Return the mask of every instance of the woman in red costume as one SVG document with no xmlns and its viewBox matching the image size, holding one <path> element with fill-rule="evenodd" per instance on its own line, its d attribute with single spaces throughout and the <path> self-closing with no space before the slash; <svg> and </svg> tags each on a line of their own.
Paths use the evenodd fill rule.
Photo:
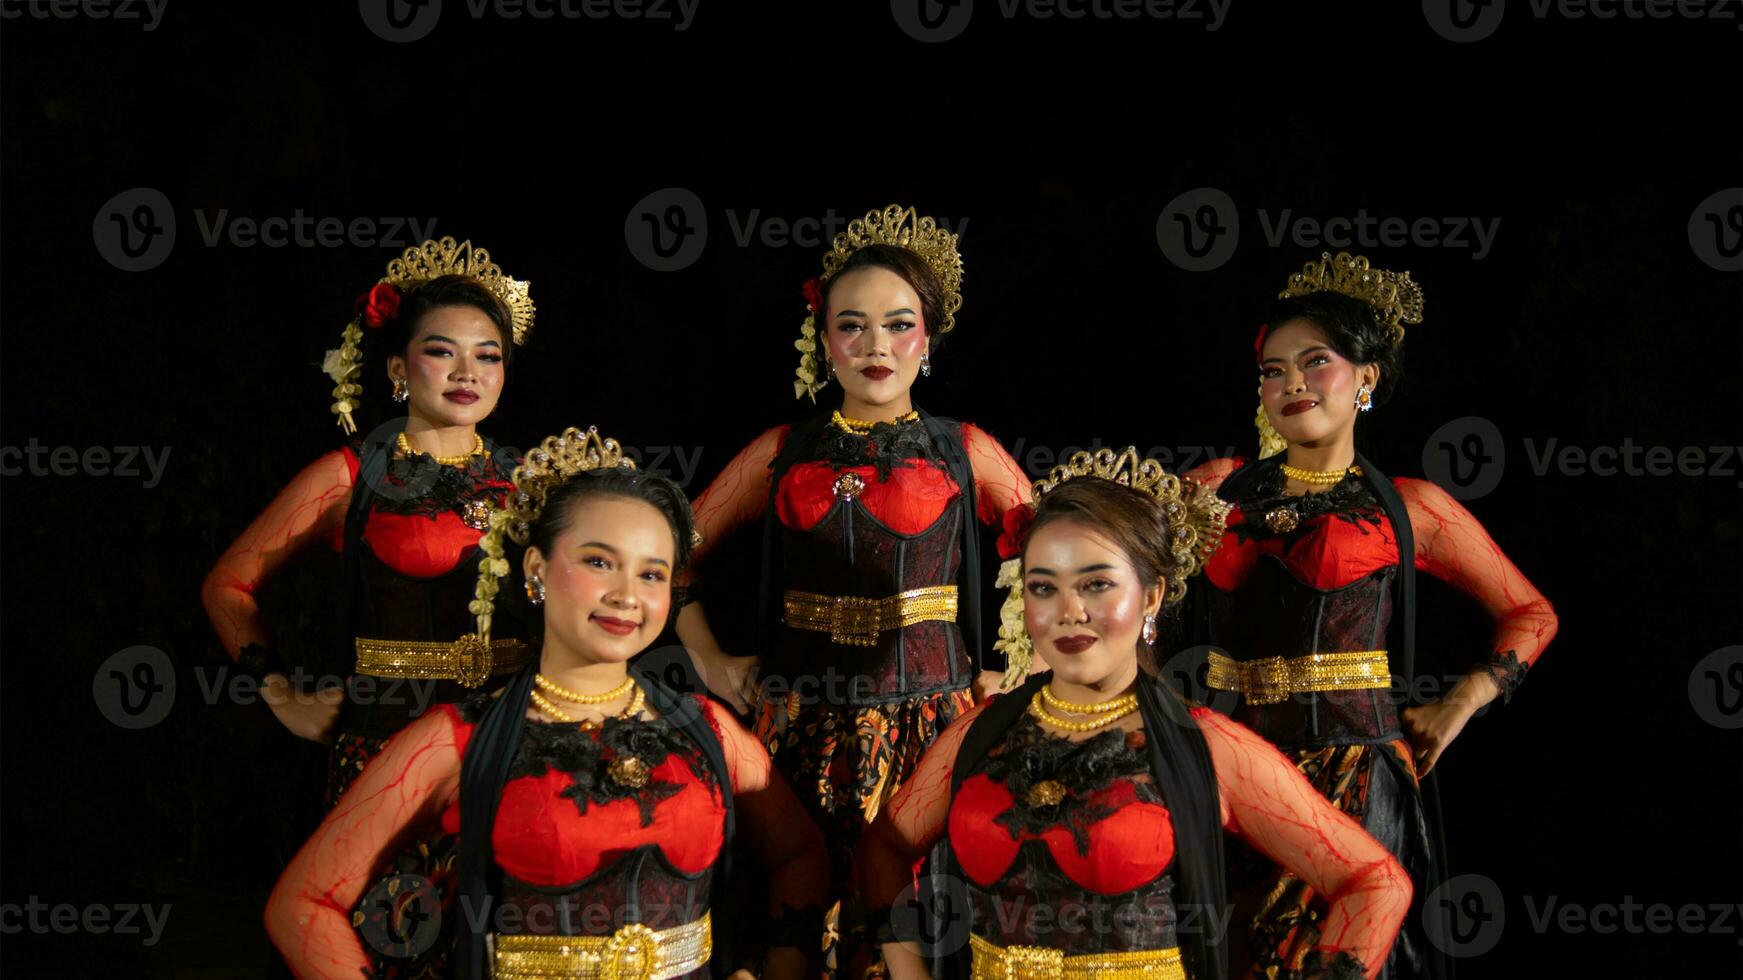
<svg viewBox="0 0 1743 980">
<path fill-rule="evenodd" d="M 544 611 L 537 657 L 502 689 L 439 706 L 405 727 L 363 772 L 288 867 L 267 906 L 267 928 L 297 976 L 357 977 L 370 963 L 348 917 L 381 861 L 434 822 L 460 837 L 459 902 L 445 917 L 456 919 L 458 975 L 472 979 L 724 976 L 727 953 L 718 938 L 732 909 L 717 901 L 735 829 L 748 835 L 777 921 L 822 902 L 827 874 L 821 838 L 755 738 L 724 709 L 701 697 L 682 697 L 627 664 L 661 633 L 672 603 L 672 578 L 686 567 L 694 532 L 688 503 L 677 486 L 661 476 L 637 474 L 614 441 L 571 429 L 529 453 L 506 508 L 491 511 L 471 609 L 479 627 L 461 646 L 488 644 L 499 580 L 509 573 L 502 537 L 528 545 L 522 564 L 527 589 Z M 777 938 L 766 967 L 768 976 L 802 976 L 806 957 Z"/>
<path fill-rule="evenodd" d="M 509 628 L 485 657 L 461 658 L 450 645 L 470 628 L 466 610 L 485 513 L 506 491 L 511 464 L 475 428 L 499 403 L 512 350 L 524 341 L 535 314 L 527 282 L 509 279 L 484 250 L 446 238 L 408 250 L 389 264 L 386 276 L 359 300 L 358 318 L 346 327 L 342 347 L 327 354 L 326 371 L 336 381 L 334 411 L 346 433 L 354 433 L 365 337 L 381 352 L 395 401 L 407 413 L 366 438 L 325 455 L 303 470 L 225 552 L 204 582 L 203 600 L 222 643 L 241 668 L 254 674 L 273 713 L 294 735 L 332 744 L 325 797 L 329 807 L 385 742 L 429 704 L 449 701 L 521 664 L 526 651 Z M 254 595 L 272 575 L 302 549 L 322 544 L 343 553 L 349 634 L 354 638 L 355 676 L 347 683 L 343 702 L 296 691 L 287 677 L 294 671 L 275 651 Z M 394 861 L 398 869 L 439 880 L 452 869 L 452 840 L 417 841 Z M 410 975 L 427 975 L 435 967 L 399 961 Z"/>
<path fill-rule="evenodd" d="M 850 897 L 850 855 L 861 831 L 910 773 L 938 731 L 972 703 L 971 687 L 986 690 L 1001 678 L 1002 664 L 981 661 L 992 652 L 979 641 L 979 523 L 994 524 L 1028 496 L 1028 481 L 1000 443 L 975 426 L 930 416 L 913 405 L 911 386 L 932 372 L 932 356 L 954 325 L 963 270 L 955 235 L 895 205 L 853 221 L 824 257 L 822 276 L 805 284 L 809 315 L 802 329 L 796 395 L 813 397 L 833 378 L 842 388 L 841 407 L 828 415 L 770 429 L 739 453 L 695 503 L 705 547 L 761 517 L 763 541 L 758 613 L 761 690 L 747 699 L 741 681 L 759 658 L 726 656 L 696 601 L 681 612 L 677 629 L 714 691 L 738 704 L 758 702 L 755 730 L 830 840 L 835 902 Z M 857 977 L 876 950 L 860 935 L 840 937 L 840 927 L 862 917 L 831 911 L 831 968 Z"/>
<path fill-rule="evenodd" d="M 1013 522 L 1000 550 L 1019 559 L 1002 642 L 1019 662 L 1032 646 L 1053 670 L 968 711 L 943 734 L 861 843 L 860 872 L 868 904 L 886 909 L 877 924 L 892 977 L 1138 977 L 1219 980 L 1227 976 L 1222 834 L 1231 832 L 1309 881 L 1331 899 L 1315 953 L 1287 978 L 1352 978 L 1377 974 L 1410 902 L 1410 883 L 1398 863 L 1352 819 L 1328 804 L 1279 752 L 1248 729 L 1204 707 L 1191 707 L 1154 677 L 1150 647 L 1163 617 L 1219 538 L 1226 509 L 1210 491 L 1180 480 L 1130 450 L 1079 454 L 1038 484 L 1031 520 Z M 940 840 L 947 846 L 943 893 L 934 892 L 925 909 L 957 913 L 956 924 L 919 928 L 918 909 L 892 907 L 915 884 L 914 863 Z"/>
<path fill-rule="evenodd" d="M 1434 783 L 1421 781 L 1475 713 L 1499 695 L 1508 698 L 1557 630 L 1555 612 L 1466 509 L 1436 485 L 1418 479 L 1388 479 L 1355 449 L 1357 419 L 1381 402 L 1398 377 L 1404 324 L 1421 322 L 1422 293 L 1407 274 L 1371 269 L 1366 258 L 1327 254 L 1290 278 L 1254 343 L 1260 371 L 1262 458 L 1217 460 L 1193 472 L 1234 506 L 1223 542 L 1207 569 L 1198 638 L 1214 646 L 1206 677 L 1212 701 L 1287 753 L 1320 792 L 1384 843 L 1410 872 L 1420 899 L 1441 880 Z M 1236 902 L 1235 962 L 1241 974 L 1258 977 L 1293 968 L 1320 941 L 1322 896 L 1314 883 L 1246 851 L 1230 860 L 1231 893 Z M 1398 710 L 1393 678 L 1414 688 L 1415 572 L 1441 578 L 1475 599 L 1496 621 L 1492 650 L 1437 701 Z M 1447 977 L 1451 966 L 1425 934 L 1420 910 L 1400 936 L 1383 975 L 1396 978 Z"/>
</svg>

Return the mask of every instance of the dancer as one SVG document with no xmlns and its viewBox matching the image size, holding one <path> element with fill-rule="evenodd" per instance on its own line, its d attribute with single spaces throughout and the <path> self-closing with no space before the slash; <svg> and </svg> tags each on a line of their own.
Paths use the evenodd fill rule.
<svg viewBox="0 0 1743 980">
<path fill-rule="evenodd" d="M 1233 717 L 1281 748 L 1334 805 L 1358 819 L 1406 865 L 1420 899 L 1439 882 L 1436 801 L 1419 784 L 1475 713 L 1499 695 L 1508 699 L 1556 631 L 1557 619 L 1549 603 L 1517 569 L 1469 512 L 1434 483 L 1386 478 L 1356 448 L 1357 420 L 1383 402 L 1398 378 L 1404 325 L 1421 322 L 1424 298 L 1408 274 L 1372 269 L 1367 259 L 1342 253 L 1305 264 L 1275 301 L 1255 343 L 1260 373 L 1261 460 L 1215 460 L 1192 473 L 1234 505 L 1224 541 L 1207 568 L 1199 638 L 1213 645 L 1206 678 L 1214 700 L 1230 699 Z M 1238 916 L 1236 964 L 1256 978 L 1296 967 L 1321 938 L 1319 889 L 1293 872 L 1249 853 L 1237 851 L 1229 863 Z M 1492 649 L 1439 699 L 1400 711 L 1393 678 L 1414 687 L 1415 571 L 1447 581 L 1476 600 L 1496 622 Z M 1423 933 L 1423 915 L 1412 914 L 1387 966 L 1386 977 L 1444 977 L 1451 967 Z"/>
<path fill-rule="evenodd" d="M 1151 648 L 1163 619 L 1220 537 L 1227 508 L 1209 490 L 1178 479 L 1129 449 L 1078 454 L 1035 486 L 1035 509 L 1001 540 L 1001 553 L 1020 559 L 1001 641 L 1019 662 L 1035 650 L 1052 670 L 958 718 L 927 754 L 918 771 L 880 816 L 862 843 L 860 869 L 868 902 L 885 910 L 876 919 L 892 977 L 974 976 L 1221 978 L 1227 975 L 1222 832 L 1236 834 L 1322 890 L 1331 900 L 1316 950 L 1291 977 L 1370 977 L 1379 969 L 1409 903 L 1410 883 L 1395 859 L 1354 821 L 1326 802 L 1281 754 L 1254 733 L 1205 707 L 1191 707 L 1153 675 Z M 966 936 L 956 927 L 920 929 L 916 909 L 892 907 L 914 887 L 914 863 L 937 840 L 949 848 L 942 887 L 923 908 L 966 912 Z M 930 939 L 931 963 L 922 962 L 918 936 Z"/>
<path fill-rule="evenodd" d="M 478 628 L 459 644 L 480 649 L 489 642 L 500 580 L 509 573 L 504 536 L 526 545 L 521 571 L 544 616 L 537 657 L 502 690 L 439 706 L 398 734 L 360 776 L 286 870 L 267 907 L 268 931 L 298 976 L 356 977 L 371 960 L 343 911 L 356 903 L 381 859 L 433 821 L 461 837 L 460 900 L 443 914 L 459 930 L 458 975 L 470 978 L 692 977 L 727 968 L 718 924 L 733 911 L 717 901 L 735 828 L 750 839 L 778 921 L 822 902 L 827 872 L 821 838 L 757 741 L 725 710 L 701 697 L 682 697 L 627 664 L 660 634 L 671 606 L 672 579 L 687 564 L 694 532 L 688 503 L 670 479 L 637 473 L 615 441 L 570 429 L 529 453 L 506 508 L 491 510 L 471 608 Z M 764 976 L 801 976 L 804 953 L 787 946 L 772 952 Z"/>
<path fill-rule="evenodd" d="M 306 467 L 228 548 L 204 582 L 204 603 L 226 651 L 261 684 L 262 696 L 280 722 L 298 737 L 332 743 L 325 793 L 329 808 L 389 738 L 429 705 L 449 702 L 520 667 L 527 653 L 512 619 L 489 650 L 462 657 L 451 643 L 471 628 L 466 609 L 487 509 L 507 492 L 512 461 L 475 429 L 499 404 L 513 350 L 524 341 L 535 316 L 528 283 L 508 278 L 483 249 L 446 238 L 426 242 L 389 263 L 386 276 L 359 299 L 357 318 L 345 328 L 342 346 L 326 355 L 326 371 L 335 380 L 333 410 L 346 434 L 356 433 L 366 337 L 392 385 L 393 400 L 406 414 Z M 276 652 L 255 597 L 269 578 L 303 549 L 323 544 L 341 551 L 345 570 L 345 605 L 355 661 L 343 692 L 299 693 L 288 680 L 294 669 Z M 411 843 L 393 860 L 390 873 L 412 873 L 441 884 L 452 872 L 454 841 L 439 836 Z M 378 974 L 440 975 L 439 964 L 403 959 L 376 963 Z"/>
<path fill-rule="evenodd" d="M 973 425 L 932 417 L 915 406 L 910 389 L 933 370 L 933 357 L 952 330 L 961 301 L 962 262 L 955 235 L 895 205 L 853 221 L 823 258 L 823 275 L 804 285 L 809 312 L 801 331 L 795 396 L 813 398 L 833 379 L 842 386 L 839 410 L 769 430 L 738 454 L 695 503 L 705 548 L 761 516 L 763 543 L 757 612 L 758 657 L 729 657 L 714 638 L 700 601 L 685 606 L 678 619 L 678 635 L 696 655 L 711 689 L 738 705 L 757 704 L 755 730 L 825 832 L 833 855 L 834 900 L 851 899 L 850 859 L 858 834 L 909 775 L 937 733 L 972 703 L 971 685 L 985 692 L 1001 681 L 1003 666 L 979 640 L 980 549 L 977 523 L 996 524 L 1028 496 L 1029 482 L 998 442 Z M 876 949 L 856 934 L 832 952 L 831 966 L 857 976 Z M 860 916 L 833 913 L 828 943 Z M 761 691 L 746 692 L 742 680 L 760 658 Z"/>
</svg>

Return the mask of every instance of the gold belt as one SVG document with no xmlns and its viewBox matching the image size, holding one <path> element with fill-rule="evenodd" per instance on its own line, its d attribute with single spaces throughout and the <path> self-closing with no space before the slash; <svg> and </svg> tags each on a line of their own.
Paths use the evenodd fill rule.
<svg viewBox="0 0 1743 980">
<path fill-rule="evenodd" d="M 500 934 L 493 935 L 493 978 L 499 980 L 662 980 L 698 970 L 708 964 L 712 951 L 709 914 L 705 913 L 697 921 L 658 932 L 640 923 L 625 925 L 607 938 L 552 935 Z"/>
<path fill-rule="evenodd" d="M 357 637 L 355 641 L 355 672 L 379 677 L 434 680 L 456 680 L 468 687 L 476 687 L 493 675 L 514 672 L 526 663 L 529 651 L 523 641 L 512 639 L 495 639 L 486 646 L 483 642 L 459 640 L 448 642 L 381 640 Z"/>
<path fill-rule="evenodd" d="M 1386 650 L 1312 654 L 1293 658 L 1270 657 L 1251 661 L 1236 661 L 1219 652 L 1211 652 L 1206 683 L 1211 688 L 1243 693 L 1250 704 L 1272 704 L 1282 702 L 1294 693 L 1389 688 L 1392 680 Z"/>
<path fill-rule="evenodd" d="M 1062 951 L 1046 947 L 1026 946 L 999 947 L 977 935 L 971 935 L 972 961 L 971 980 L 1124 980 L 1124 978 L 1160 978 L 1164 980 L 1188 980 L 1178 948 L 1065 956 Z"/>
<path fill-rule="evenodd" d="M 880 599 L 849 596 L 833 596 L 790 590 L 784 592 L 783 601 L 786 624 L 794 628 L 829 633 L 834 643 L 866 647 L 876 646 L 880 632 L 901 628 L 925 621 L 955 622 L 958 608 L 958 589 L 953 585 L 918 588 Z"/>
</svg>

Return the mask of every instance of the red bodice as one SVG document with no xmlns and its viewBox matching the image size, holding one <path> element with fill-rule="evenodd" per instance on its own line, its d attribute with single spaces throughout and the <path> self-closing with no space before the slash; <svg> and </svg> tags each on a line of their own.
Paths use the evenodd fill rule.
<svg viewBox="0 0 1743 980">
<path fill-rule="evenodd" d="M 492 833 L 493 859 L 506 873 L 523 882 L 541 888 L 568 887 L 589 878 L 632 852 L 651 846 L 657 848 L 667 865 L 681 874 L 698 875 L 714 864 L 723 842 L 724 806 L 719 787 L 703 775 L 705 765 L 698 751 L 672 750 L 648 766 L 646 783 L 632 793 L 601 801 L 588 787 L 605 785 L 613 750 L 606 748 L 601 754 L 572 753 L 582 768 L 572 772 L 559 767 L 556 757 L 541 774 L 518 774 L 512 769 L 504 788 Z M 530 720 L 525 724 L 551 738 L 600 740 L 601 731 L 577 733 L 574 725 L 559 725 Z M 454 704 L 438 706 L 452 720 L 458 751 L 463 755 L 474 726 Z M 458 835 L 460 818 L 458 799 L 441 816 L 444 831 Z"/>
<path fill-rule="evenodd" d="M 1390 522 L 1382 513 L 1375 516 L 1375 521 L 1351 521 L 1338 514 L 1325 514 L 1303 519 L 1301 531 L 1290 537 L 1248 538 L 1230 529 L 1204 571 L 1211 583 L 1227 592 L 1237 590 L 1247 579 L 1257 562 L 1266 555 L 1280 561 L 1295 578 L 1312 588 L 1329 591 L 1357 582 L 1398 562 L 1397 545 Z M 1227 525 L 1232 529 L 1248 519 L 1263 521 L 1265 514 L 1246 515 L 1238 506 L 1231 511 Z"/>
<path fill-rule="evenodd" d="M 797 463 L 783 476 L 777 496 L 777 514 L 784 525 L 797 530 L 809 530 L 822 520 L 837 502 L 836 485 L 847 474 L 858 475 L 863 487 L 856 493 L 860 502 L 877 521 L 898 534 L 916 535 L 930 528 L 961 493 L 945 469 L 927 460 L 910 460 L 891 468 L 888 480 L 880 479 L 875 466 L 869 465 L 837 469 L 824 460 Z"/>
<path fill-rule="evenodd" d="M 1055 865 L 1072 883 L 1103 896 L 1127 893 L 1158 878 L 1172 861 L 1174 852 L 1173 824 L 1165 806 L 1139 799 L 1136 784 L 1125 778 L 1089 795 L 1082 805 L 1113 812 L 1087 826 L 1088 854 L 1079 852 L 1070 828 L 1060 821 L 1037 834 L 1025 828 L 1014 834 L 994 821 L 1011 810 L 1015 800 L 1007 786 L 982 774 L 966 780 L 952 802 L 948 830 L 953 849 L 966 874 L 978 885 L 991 886 L 1007 873 L 1025 841 L 1043 841 Z"/>
<path fill-rule="evenodd" d="M 376 558 L 399 573 L 412 578 L 433 578 L 451 571 L 473 553 L 483 532 L 466 524 L 456 510 L 445 509 L 429 513 L 402 513 L 377 507 L 370 513 L 361 538 Z M 353 449 L 348 446 L 341 449 L 354 487 L 359 472 L 360 460 Z M 341 520 L 332 529 L 328 544 L 336 551 L 343 550 L 344 526 Z M 513 485 L 506 480 L 491 480 L 479 485 L 478 489 L 506 493 Z"/>
</svg>

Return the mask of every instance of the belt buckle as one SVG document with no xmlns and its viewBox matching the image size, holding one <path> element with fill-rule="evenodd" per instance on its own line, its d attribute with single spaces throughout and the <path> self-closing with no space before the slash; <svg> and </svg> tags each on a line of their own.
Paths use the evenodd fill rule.
<svg viewBox="0 0 1743 980">
<path fill-rule="evenodd" d="M 830 630 L 832 642 L 845 645 L 871 647 L 876 645 L 881 625 L 881 604 L 878 600 L 854 596 L 836 596 L 831 599 L 830 616 Z"/>
<path fill-rule="evenodd" d="M 1008 980 L 1062 980 L 1064 973 L 1064 951 L 1057 949 L 1038 946 L 1010 946 L 1003 950 L 1004 977 Z"/>
<path fill-rule="evenodd" d="M 601 959 L 601 977 L 605 980 L 651 980 L 660 964 L 661 956 L 658 939 L 654 931 L 643 923 L 630 923 L 615 931 L 607 943 Z"/>
<path fill-rule="evenodd" d="M 478 687 L 491 676 L 493 653 L 490 643 L 475 633 L 469 633 L 454 641 L 450 646 L 450 654 L 454 661 L 458 682 L 468 688 Z"/>
<path fill-rule="evenodd" d="M 1291 692 L 1287 665 L 1282 657 L 1268 657 L 1248 663 L 1249 680 L 1246 698 L 1250 703 L 1265 705 L 1280 703 L 1287 700 Z"/>
</svg>

